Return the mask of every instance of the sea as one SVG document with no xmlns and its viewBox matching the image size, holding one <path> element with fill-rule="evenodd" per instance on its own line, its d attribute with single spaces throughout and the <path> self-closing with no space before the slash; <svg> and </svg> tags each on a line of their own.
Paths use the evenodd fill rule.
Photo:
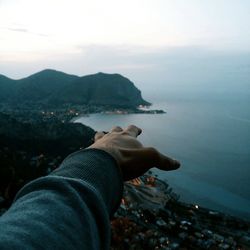
<svg viewBox="0 0 250 250">
<path fill-rule="evenodd" d="M 98 131 L 109 131 L 113 126 L 117 125 L 124 128 L 130 124 L 138 125 L 144 132 L 137 138 L 146 146 L 153 146 L 163 153 L 180 161 L 182 166 L 179 170 L 168 172 L 163 171 L 153 168 L 153 173 L 158 175 L 158 177 L 166 181 L 180 197 L 180 201 L 191 203 L 214 210 L 216 210 L 246 219 L 250 220 L 250 100 L 249 95 L 243 95 L 230 98 L 217 96 L 217 98 L 211 97 L 184 98 L 179 96 L 157 100 L 153 104 L 149 109 L 162 109 L 167 112 L 164 114 L 126 114 L 122 115 L 114 114 L 92 114 L 88 116 L 79 117 L 76 121 L 91 127 Z"/>
</svg>

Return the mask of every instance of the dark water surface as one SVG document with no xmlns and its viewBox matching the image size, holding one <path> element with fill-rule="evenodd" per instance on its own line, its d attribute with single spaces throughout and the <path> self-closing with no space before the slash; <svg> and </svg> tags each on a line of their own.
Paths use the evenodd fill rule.
<svg viewBox="0 0 250 250">
<path fill-rule="evenodd" d="M 172 172 L 166 172 L 155 170 L 161 178 L 166 179 L 176 192 L 181 195 L 182 200 L 193 203 L 231 213 L 242 217 L 246 216 L 250 219 L 250 110 L 250 102 L 244 98 L 244 100 L 224 101 L 215 101 L 194 100 L 184 101 L 176 100 L 160 103 L 152 107 L 166 110 L 167 114 L 152 115 L 142 114 L 116 115 L 93 114 L 88 117 L 79 118 L 77 121 L 87 125 L 97 130 L 109 130 L 112 126 L 117 125 L 124 127 L 130 124 L 135 124 L 143 129 L 143 133 L 139 138 L 145 145 L 154 146 L 164 153 L 173 157 L 181 161 L 182 167 L 180 170 Z"/>
</svg>

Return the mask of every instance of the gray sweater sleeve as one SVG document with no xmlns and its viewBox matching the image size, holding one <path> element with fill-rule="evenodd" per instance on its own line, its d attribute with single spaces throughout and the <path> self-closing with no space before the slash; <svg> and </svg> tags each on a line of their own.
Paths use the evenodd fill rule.
<svg viewBox="0 0 250 250">
<path fill-rule="evenodd" d="M 0 217 L 0 249 L 19 249 L 54 249 L 109 249 L 110 243 L 110 225 L 109 218 L 118 207 L 121 199 L 123 186 L 122 176 L 116 163 L 112 156 L 102 150 L 94 149 L 87 149 L 72 154 L 66 158 L 58 169 L 53 172 L 48 176 L 37 179 L 29 183 L 20 190 L 13 204 L 7 212 Z"/>
</svg>

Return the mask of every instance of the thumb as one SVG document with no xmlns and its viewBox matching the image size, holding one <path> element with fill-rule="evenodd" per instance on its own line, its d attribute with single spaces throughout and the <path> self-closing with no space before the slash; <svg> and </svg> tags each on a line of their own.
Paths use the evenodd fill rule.
<svg viewBox="0 0 250 250">
<path fill-rule="evenodd" d="M 178 169 L 180 167 L 180 163 L 177 161 L 167 156 L 160 153 L 159 151 L 152 147 L 149 147 L 145 148 L 144 146 L 144 148 L 133 150 L 136 152 L 134 152 L 136 156 L 138 161 L 143 165 L 145 169 L 149 169 L 153 167 L 155 167 L 159 169 L 167 171 L 174 170 Z"/>
<path fill-rule="evenodd" d="M 181 166 L 180 162 L 179 162 L 176 160 L 172 159 L 169 157 L 160 153 L 161 152 L 158 152 L 159 156 L 159 162 L 157 166 L 156 167 L 162 170 L 168 171 L 172 170 L 176 170 L 177 169 Z"/>
</svg>

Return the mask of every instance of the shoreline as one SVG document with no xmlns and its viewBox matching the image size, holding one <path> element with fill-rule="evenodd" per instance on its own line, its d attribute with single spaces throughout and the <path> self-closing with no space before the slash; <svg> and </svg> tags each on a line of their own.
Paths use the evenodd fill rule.
<svg viewBox="0 0 250 250">
<path fill-rule="evenodd" d="M 85 113 L 80 113 L 76 116 L 75 116 L 68 122 L 74 122 L 79 119 L 86 117 L 91 117 L 89 116 L 99 114 L 104 115 L 122 115 L 139 114 L 149 114 L 153 115 L 158 114 L 166 114 L 167 112 L 163 110 L 154 109 L 152 110 L 140 110 L 142 109 L 130 110 L 131 109 L 125 110 L 118 109 L 114 110 L 109 110 L 97 112 Z"/>
</svg>

